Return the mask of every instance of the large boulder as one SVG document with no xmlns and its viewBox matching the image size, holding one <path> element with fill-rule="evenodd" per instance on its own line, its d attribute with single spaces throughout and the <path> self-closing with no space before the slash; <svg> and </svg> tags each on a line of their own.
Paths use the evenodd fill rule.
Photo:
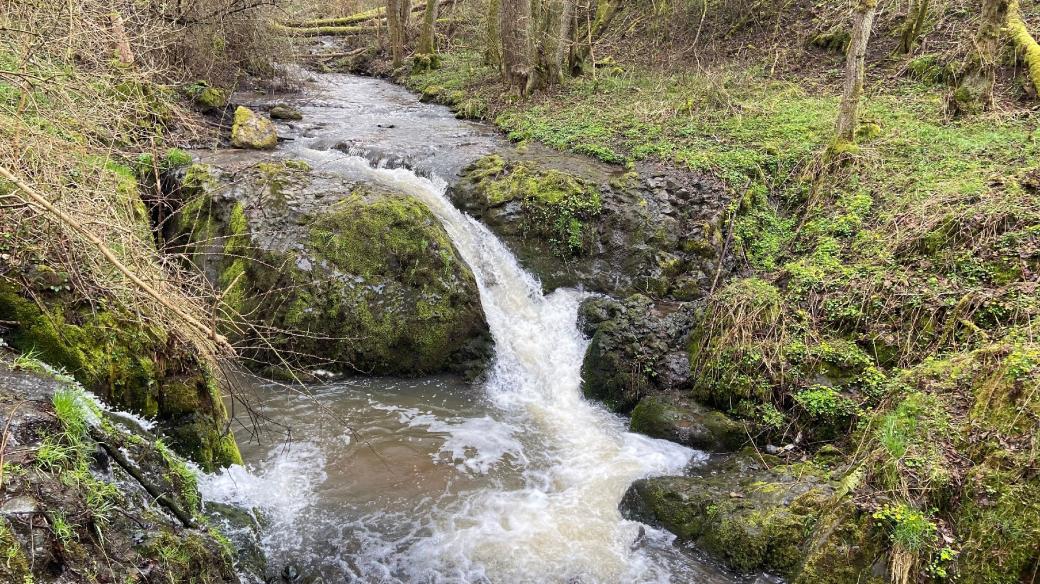
<svg viewBox="0 0 1040 584">
<path fill-rule="evenodd" d="M 577 286 L 617 296 L 643 293 L 651 296 L 687 300 L 704 296 L 717 275 L 724 245 L 723 228 L 727 195 L 721 183 L 706 177 L 662 165 L 641 162 L 632 172 L 582 157 L 547 151 L 535 144 L 520 150 L 503 152 L 480 159 L 463 172 L 462 179 L 451 187 L 450 195 L 457 206 L 479 218 L 508 243 L 525 267 L 537 275 L 546 289 Z"/>
<path fill-rule="evenodd" d="M 788 577 L 798 574 L 806 555 L 809 544 L 808 538 L 833 490 L 828 483 L 804 468 L 782 466 L 778 459 L 744 451 L 738 454 L 712 461 L 687 476 L 650 478 L 634 482 L 621 503 L 622 513 L 628 518 L 660 526 L 711 554 L 732 569 L 742 572 L 765 570 Z"/>
<path fill-rule="evenodd" d="M 237 148 L 261 150 L 271 150 L 277 146 L 278 140 L 276 128 L 270 120 L 260 116 L 248 108 L 240 106 L 235 111 L 231 135 L 231 144 Z"/>
<path fill-rule="evenodd" d="M 222 292 L 227 309 L 238 316 L 242 326 L 227 333 L 249 349 L 248 355 L 258 370 L 275 377 L 306 369 L 321 368 L 343 373 L 390 374 L 421 374 L 442 371 L 477 372 L 489 355 L 490 339 L 473 274 L 458 254 L 443 227 L 421 201 L 409 195 L 311 170 L 304 162 L 288 161 L 220 167 L 194 165 L 184 177 L 180 194 L 184 204 L 166 237 L 195 261 Z"/>
<path fill-rule="evenodd" d="M 653 437 L 669 440 L 705 451 L 714 452 L 732 452 L 748 442 L 749 436 L 743 424 L 732 419 L 722 412 L 711 409 L 678 395 L 670 394 L 663 394 L 644 397 L 631 413 L 630 430 Z"/>
<path fill-rule="evenodd" d="M 616 411 L 628 412 L 645 396 L 664 391 L 682 391 L 690 386 L 690 368 L 684 340 L 696 321 L 697 303 L 655 303 L 648 297 L 638 294 L 621 301 L 608 298 L 593 298 L 584 302 L 579 312 L 579 325 L 592 339 L 582 365 L 583 392 L 587 397 L 600 400 Z"/>
</svg>

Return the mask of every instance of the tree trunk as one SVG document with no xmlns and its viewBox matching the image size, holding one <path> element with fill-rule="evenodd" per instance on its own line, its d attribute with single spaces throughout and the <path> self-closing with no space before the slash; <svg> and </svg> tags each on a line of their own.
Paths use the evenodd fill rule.
<svg viewBox="0 0 1040 584">
<path fill-rule="evenodd" d="M 865 58 L 878 0 L 858 0 L 854 10 L 852 34 L 846 60 L 845 78 L 842 99 L 837 124 L 837 141 L 850 143 L 854 142 L 858 123 L 859 102 L 862 95 L 865 73 Z"/>
<path fill-rule="evenodd" d="M 135 60 L 125 28 L 123 19 L 118 12 L 112 12 L 110 16 L 112 23 L 112 33 L 116 46 L 119 63 L 124 66 L 129 66 L 133 64 Z"/>
<path fill-rule="evenodd" d="M 1009 0 L 982 0 L 982 20 L 974 42 L 977 51 L 970 56 L 957 76 L 957 84 L 949 102 L 950 110 L 954 115 L 971 114 L 987 109 L 992 105 L 993 88 L 995 83 L 996 66 L 999 55 L 1000 28 L 1007 17 Z"/>
<path fill-rule="evenodd" d="M 486 64 L 500 67 L 502 63 L 501 49 L 500 22 L 501 0 L 489 0 L 488 3 L 486 30 L 486 46 L 484 56 Z"/>
<path fill-rule="evenodd" d="M 407 48 L 407 33 L 408 19 L 410 12 L 410 0 L 387 0 L 387 21 L 389 33 L 393 66 L 398 67 L 403 64 Z"/>
<path fill-rule="evenodd" d="M 531 71 L 531 44 L 530 40 L 531 8 L 531 0 L 501 0 L 500 21 L 501 48 L 503 78 L 507 85 L 512 89 L 522 92 L 526 90 Z"/>
<path fill-rule="evenodd" d="M 595 0 L 595 13 L 588 18 L 587 24 L 576 31 L 576 37 L 571 50 L 569 66 L 573 75 L 579 75 L 586 67 L 587 61 L 591 54 L 593 42 L 606 32 L 618 11 L 621 5 L 621 0 Z"/>
<path fill-rule="evenodd" d="M 1015 45 L 1017 51 L 1021 53 L 1028 70 L 1028 76 L 1033 85 L 1035 91 L 1040 95 L 1040 45 L 1030 34 L 1021 14 L 1018 0 L 1009 0 L 1006 18 L 1007 29 Z"/>
<path fill-rule="evenodd" d="M 898 52 L 905 54 L 911 52 L 922 32 L 927 17 L 929 6 L 929 0 L 913 0 L 911 4 L 901 36 Z"/>
<path fill-rule="evenodd" d="M 552 85 L 562 80 L 563 74 L 563 58 L 569 51 L 571 35 L 571 23 L 573 19 L 573 0 L 534 0 L 532 19 L 535 24 L 533 47 L 533 68 L 524 92 L 529 93 Z"/>
<path fill-rule="evenodd" d="M 437 16 L 439 0 L 427 0 L 424 14 L 423 25 L 418 48 L 418 52 L 425 55 L 433 55 L 437 52 L 435 33 L 435 23 Z"/>
</svg>

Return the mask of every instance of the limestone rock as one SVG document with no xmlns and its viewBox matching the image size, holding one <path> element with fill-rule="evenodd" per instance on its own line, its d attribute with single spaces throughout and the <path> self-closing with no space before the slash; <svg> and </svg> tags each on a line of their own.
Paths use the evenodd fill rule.
<svg viewBox="0 0 1040 584">
<path fill-rule="evenodd" d="M 631 416 L 631 430 L 650 436 L 669 440 L 702 450 L 713 452 L 730 452 L 740 447 L 749 440 L 743 425 L 720 412 L 675 395 L 654 395 L 644 397 L 634 409 Z"/>
<path fill-rule="evenodd" d="M 320 172 L 299 161 L 251 163 L 247 160 L 242 168 L 191 167 L 182 180 L 183 206 L 166 239 L 178 242 L 224 294 L 225 303 L 252 326 L 270 332 L 262 343 L 248 327 L 227 333 L 241 344 L 255 348 L 246 356 L 261 373 L 276 378 L 289 375 L 276 351 L 293 367 L 305 370 L 317 368 L 343 373 L 396 374 L 410 375 L 447 371 L 477 374 L 489 357 L 490 338 L 474 276 L 455 249 L 444 228 L 422 202 L 410 195 Z"/>
<path fill-rule="evenodd" d="M 269 114 L 272 119 L 291 121 L 299 121 L 303 119 L 303 114 L 299 109 L 293 106 L 285 104 L 276 104 L 269 110 Z"/>
<path fill-rule="evenodd" d="M 481 159 L 468 168 L 448 193 L 458 207 L 482 220 L 508 244 L 525 267 L 537 275 L 546 289 L 581 286 L 588 290 L 624 297 L 639 292 L 652 297 L 686 301 L 700 298 L 707 292 L 722 262 L 722 273 L 728 273 L 730 262 L 722 258 L 725 211 L 728 195 L 722 184 L 710 178 L 663 165 L 646 163 L 629 170 L 581 157 L 560 153 L 532 144 L 523 150 L 507 151 Z"/>
<path fill-rule="evenodd" d="M 277 133 L 273 123 L 269 120 L 258 115 L 247 107 L 239 106 L 235 112 L 231 136 L 232 145 L 238 148 L 262 150 L 270 150 L 276 148 L 278 141 Z"/>
<path fill-rule="evenodd" d="M 637 481 L 627 492 L 621 505 L 623 514 L 628 518 L 659 525 L 710 553 L 731 568 L 743 572 L 766 570 L 787 576 L 796 574 L 803 561 L 808 543 L 807 536 L 832 490 L 828 484 L 814 475 L 781 466 L 776 459 L 768 459 L 776 466 L 769 470 L 754 452 L 744 452 L 712 462 L 694 472 L 691 476 L 650 478 Z"/>
</svg>

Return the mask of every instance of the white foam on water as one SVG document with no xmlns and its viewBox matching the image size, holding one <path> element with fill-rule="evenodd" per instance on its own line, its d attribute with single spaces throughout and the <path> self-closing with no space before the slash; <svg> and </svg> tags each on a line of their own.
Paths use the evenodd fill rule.
<svg viewBox="0 0 1040 584">
<path fill-rule="evenodd" d="M 327 138 L 300 138 L 288 147 L 292 155 L 303 158 L 319 170 L 374 181 L 420 198 L 442 223 L 459 252 L 474 273 L 497 353 L 483 391 L 493 407 L 488 416 L 454 419 L 423 410 L 371 403 L 372 408 L 397 414 L 399 422 L 444 440 L 436 455 L 468 475 L 500 475 L 507 466 L 520 474 L 512 480 L 486 480 L 481 487 L 417 501 L 406 511 L 323 519 L 324 540 L 343 549 L 333 561 L 346 581 L 446 583 L 605 583 L 668 582 L 674 579 L 670 563 L 644 545 L 633 545 L 637 539 L 669 544 L 668 535 L 655 531 L 646 537 L 640 524 L 623 519 L 617 506 L 632 481 L 647 476 L 680 472 L 699 453 L 679 445 L 628 433 L 624 420 L 582 397 L 580 369 L 588 343 L 576 326 L 578 308 L 585 294 L 563 289 L 544 296 L 539 283 L 484 225 L 456 209 L 445 196 L 445 181 L 369 162 L 362 157 L 326 149 Z M 308 459 L 274 456 L 271 468 L 235 469 L 204 481 L 206 495 L 267 508 L 284 517 L 271 531 L 270 547 L 283 551 L 300 542 L 285 531 L 301 525 L 295 519 L 308 504 L 308 487 L 323 479 L 321 452 Z M 295 473 L 302 473 L 301 484 L 293 483 Z M 393 536 L 382 527 L 394 525 Z"/>
</svg>

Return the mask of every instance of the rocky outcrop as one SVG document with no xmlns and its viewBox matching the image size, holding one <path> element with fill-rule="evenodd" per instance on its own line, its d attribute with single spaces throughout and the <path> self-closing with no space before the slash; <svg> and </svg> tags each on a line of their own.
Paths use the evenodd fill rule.
<svg viewBox="0 0 1040 584">
<path fill-rule="evenodd" d="M 218 383 L 212 371 L 183 341 L 173 337 L 160 327 L 142 320 L 116 303 L 103 298 L 85 299 L 77 289 L 71 275 L 39 263 L 4 271 L 5 280 L 0 280 L 0 341 L 66 372 L 108 403 L 158 421 L 160 430 L 173 448 L 208 470 L 242 461 L 234 438 L 226 429 L 228 419 Z"/>
<path fill-rule="evenodd" d="M 727 195 L 721 183 L 703 176 L 661 165 L 646 163 L 629 170 L 533 146 L 486 157 L 470 166 L 449 193 L 457 206 L 477 217 L 504 239 L 527 269 L 538 275 L 546 289 L 578 286 L 619 297 L 639 292 L 657 298 L 688 300 L 704 296 L 718 273 L 724 245 L 723 227 Z"/>
<path fill-rule="evenodd" d="M 345 373 L 402 374 L 479 370 L 489 353 L 490 341 L 474 277 L 453 246 L 442 226 L 420 201 L 408 195 L 314 171 L 302 162 L 291 161 L 251 164 L 239 162 L 218 167 L 196 165 L 185 174 L 180 192 L 183 205 L 165 237 L 173 246 L 181 249 L 208 274 L 213 284 L 223 292 L 224 303 L 241 324 L 227 333 L 242 345 L 254 366 L 272 377 L 318 367 Z"/>
<path fill-rule="evenodd" d="M 0 485 L 0 547 L 0 580 L 7 582 L 165 582 L 238 583 L 233 551 L 226 538 L 203 517 L 194 472 L 174 453 L 142 427 L 137 419 L 106 411 L 75 382 L 31 358 L 0 354 L 0 426 L 3 430 L 3 479 Z"/>
<path fill-rule="evenodd" d="M 586 396 L 603 401 L 615 411 L 628 412 L 645 396 L 665 391 L 683 391 L 690 385 L 690 367 L 684 340 L 696 322 L 697 310 L 695 303 L 655 303 L 648 297 L 636 294 L 622 301 L 601 297 L 588 300 L 581 306 L 579 313 L 580 327 L 592 340 L 582 366 L 583 390 Z"/>
<path fill-rule="evenodd" d="M 631 430 L 650 436 L 668 440 L 709 452 L 732 452 L 748 442 L 749 436 L 743 424 L 732 419 L 723 413 L 709 408 L 676 394 L 661 394 L 644 397 L 631 413 Z"/>
<path fill-rule="evenodd" d="M 261 150 L 271 150 L 277 146 L 278 140 L 276 128 L 270 120 L 260 116 L 248 108 L 240 106 L 235 111 L 231 135 L 231 144 L 237 148 Z"/>
<path fill-rule="evenodd" d="M 723 561 L 728 567 L 743 572 L 766 570 L 787 577 L 797 576 L 801 570 L 811 543 L 807 535 L 816 525 L 833 491 L 832 487 L 810 465 L 783 465 L 779 459 L 746 451 L 714 460 L 686 476 L 643 479 L 634 483 L 624 497 L 621 510 L 626 517 L 661 526 Z"/>
</svg>

